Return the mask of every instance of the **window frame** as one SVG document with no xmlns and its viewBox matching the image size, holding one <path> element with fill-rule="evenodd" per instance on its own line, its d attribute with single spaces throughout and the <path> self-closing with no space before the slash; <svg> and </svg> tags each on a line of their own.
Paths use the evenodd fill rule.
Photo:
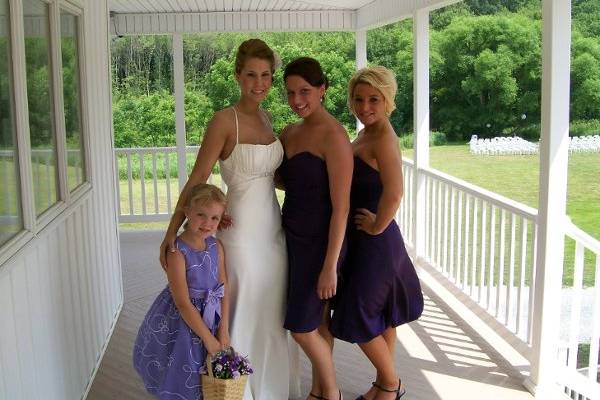
<svg viewBox="0 0 600 400">
<path fill-rule="evenodd" d="M 56 133 L 56 144 L 58 184 L 57 201 L 41 214 L 36 216 L 33 182 L 27 85 L 25 49 L 25 26 L 22 0 L 8 0 L 8 10 L 7 33 L 10 50 L 9 55 L 9 70 L 12 76 L 12 86 L 11 101 L 15 134 L 15 144 L 18 163 L 20 206 L 22 213 L 22 229 L 0 247 L 0 270 L 7 261 L 21 251 L 46 228 L 62 220 L 60 216 L 72 209 L 90 195 L 93 186 L 92 180 L 89 145 L 90 141 L 86 78 L 84 11 L 80 3 L 76 1 L 60 0 L 37 0 L 48 5 L 49 41 L 49 83 L 52 94 L 52 123 Z M 76 40 L 77 44 L 80 116 L 82 155 L 84 166 L 82 183 L 70 192 L 67 181 L 67 156 L 64 110 L 62 71 L 62 57 L 60 23 L 60 15 L 61 9 L 76 16 L 77 26 Z"/>
</svg>

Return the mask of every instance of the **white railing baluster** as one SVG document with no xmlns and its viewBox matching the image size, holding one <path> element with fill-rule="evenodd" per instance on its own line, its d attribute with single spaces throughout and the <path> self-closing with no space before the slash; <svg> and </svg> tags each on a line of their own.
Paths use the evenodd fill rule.
<svg viewBox="0 0 600 400">
<path fill-rule="evenodd" d="M 516 259 L 516 214 L 511 214 L 511 231 L 509 265 L 509 276 L 507 286 L 506 316 L 505 325 L 510 327 L 513 322 L 511 316 L 515 301 L 514 296 L 515 263 Z M 514 326 L 516 331 L 516 320 Z"/>
<path fill-rule="evenodd" d="M 432 200 L 432 180 L 429 176 L 425 178 L 426 192 L 426 201 L 425 222 L 426 226 L 425 235 L 425 255 L 427 260 L 430 261 L 432 260 L 432 232 L 433 228 L 432 219 L 432 211 L 433 207 Z"/>
<path fill-rule="evenodd" d="M 414 246 L 414 242 L 413 231 L 414 227 L 412 218 L 411 218 L 413 206 L 413 197 L 412 193 L 414 174 L 414 169 L 412 166 L 407 169 L 407 183 L 405 186 L 405 196 L 404 196 L 407 201 L 404 208 L 404 220 L 406 224 L 405 231 L 409 239 L 409 243 Z"/>
<path fill-rule="evenodd" d="M 471 278 L 469 296 L 474 297 L 476 286 L 476 280 L 477 258 L 477 236 L 478 228 L 477 230 L 478 220 L 478 200 L 475 198 L 473 198 L 473 205 L 472 242 L 472 253 L 471 260 L 472 258 L 471 272 Z"/>
<path fill-rule="evenodd" d="M 469 250 L 470 228 L 470 207 L 472 196 L 465 194 L 465 222 L 464 227 L 465 231 L 464 238 L 464 248 L 463 273 L 463 282 L 462 289 L 466 294 L 467 290 L 468 282 L 469 260 Z"/>
<path fill-rule="evenodd" d="M 444 191 L 444 197 L 443 220 L 443 256 L 440 261 L 441 265 L 441 270 L 447 275 L 445 276 L 450 276 L 450 272 L 448 268 L 449 236 L 449 224 L 448 222 L 450 210 L 449 203 L 449 197 L 450 187 L 447 183 L 443 185 Z"/>
<path fill-rule="evenodd" d="M 581 298 L 583 286 L 584 252 L 584 246 L 578 241 L 575 242 L 575 257 L 573 283 L 573 294 L 571 299 L 570 320 L 568 342 L 569 349 L 567 361 L 567 368 L 574 370 L 577 368 L 577 362 L 579 350 L 579 332 L 581 309 Z"/>
<path fill-rule="evenodd" d="M 517 295 L 517 314 L 516 321 L 517 325 L 516 330 L 517 335 L 523 338 L 523 325 L 522 318 L 524 304 L 525 282 L 526 278 L 527 240 L 527 221 L 523 218 L 521 218 L 521 259 L 520 272 L 519 287 Z M 527 299 L 528 302 L 533 300 L 531 299 Z"/>
<path fill-rule="evenodd" d="M 157 164 L 156 159 L 157 157 L 156 152 L 152 152 L 152 170 L 153 180 L 154 202 L 154 206 L 155 214 L 159 214 L 159 203 L 157 177 Z"/>
<path fill-rule="evenodd" d="M 492 306 L 492 299 L 496 297 L 493 295 L 494 283 L 495 245 L 496 219 L 496 207 L 492 204 L 490 208 L 489 240 L 488 279 L 487 302 L 487 308 L 489 311 Z"/>
<path fill-rule="evenodd" d="M 462 221 L 463 199 L 463 194 L 460 190 L 456 193 L 457 209 L 457 219 L 456 221 L 457 225 L 456 229 L 457 237 L 456 243 L 455 274 L 455 278 L 457 286 L 461 287 L 461 272 L 462 264 L 461 266 L 462 250 L 463 245 L 462 240 Z"/>
<path fill-rule="evenodd" d="M 139 152 L 138 154 L 140 162 L 140 174 L 141 192 L 142 214 L 145 215 L 147 214 L 146 193 L 145 188 L 145 173 L 144 154 L 143 152 Z"/>
<path fill-rule="evenodd" d="M 438 180 L 437 185 L 437 207 L 436 212 L 437 210 L 436 221 L 437 222 L 436 229 L 436 253 L 435 264 L 438 268 L 440 266 L 442 255 L 442 230 L 441 232 L 442 226 L 442 182 Z"/>
<path fill-rule="evenodd" d="M 487 212 L 488 204 L 481 200 L 481 225 L 480 242 L 481 240 L 480 249 L 480 257 L 479 276 L 478 301 L 480 305 L 484 306 L 484 294 L 485 274 L 486 264 L 485 260 L 486 252 Z"/>
<path fill-rule="evenodd" d="M 170 152 L 166 150 L 165 155 L 165 169 L 166 185 L 167 207 L 167 213 L 172 215 L 173 211 L 171 194 L 170 181 Z"/>
<path fill-rule="evenodd" d="M 454 214 L 456 211 L 456 200 L 454 197 L 454 189 L 451 185 L 450 188 L 450 246 L 448 256 L 448 275 L 452 280 L 456 282 L 456 278 L 454 276 L 454 218 Z"/>
<path fill-rule="evenodd" d="M 131 153 L 127 153 L 127 169 L 129 197 L 129 213 L 130 215 L 134 215 L 133 201 L 133 187 L 132 166 Z"/>
<path fill-rule="evenodd" d="M 117 200 L 117 207 L 119 215 L 120 216 L 122 215 L 121 198 L 120 179 L 119 172 L 120 174 L 119 163 L 119 155 L 115 153 L 115 168 L 116 180 Z"/>
<path fill-rule="evenodd" d="M 528 319 L 526 339 L 527 342 L 530 346 L 532 342 L 533 326 L 533 314 L 534 300 L 533 302 L 535 287 L 535 277 L 537 254 L 537 249 L 538 227 L 534 222 L 530 222 L 532 226 L 532 230 L 531 251 L 532 257 L 531 268 L 529 272 L 530 281 L 529 290 L 528 315 Z"/>
<path fill-rule="evenodd" d="M 498 285 L 496 296 L 495 318 L 500 318 L 501 303 L 503 286 L 504 281 L 505 257 L 505 249 L 506 231 L 505 227 L 506 223 L 506 212 L 503 208 L 500 211 L 500 233 L 499 246 L 500 244 L 499 253 Z"/>
</svg>

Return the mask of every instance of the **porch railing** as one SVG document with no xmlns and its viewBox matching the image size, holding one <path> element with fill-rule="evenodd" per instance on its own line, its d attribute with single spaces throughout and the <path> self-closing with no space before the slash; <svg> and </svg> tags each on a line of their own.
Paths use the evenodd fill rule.
<svg viewBox="0 0 600 400">
<path fill-rule="evenodd" d="M 600 378 L 599 369 L 600 337 L 600 241 L 596 240 L 569 221 L 566 224 L 566 236 L 567 246 L 574 246 L 574 252 L 572 274 L 563 274 L 563 280 L 572 281 L 572 286 L 562 290 L 562 313 L 565 317 L 561 322 L 561 344 L 559 350 L 561 369 L 558 374 L 559 382 L 565 389 L 565 393 L 574 399 L 588 399 L 593 400 L 600 399 Z M 584 279 L 585 271 L 593 273 L 595 286 L 586 285 Z"/>
<path fill-rule="evenodd" d="M 117 179 L 117 186 L 119 213 L 119 222 L 145 222 L 168 221 L 177 202 L 179 190 L 177 163 L 177 147 L 150 147 L 148 148 L 115 148 L 115 156 Z M 190 171 L 199 148 L 198 146 L 186 146 L 186 175 Z M 225 189 L 225 184 L 221 180 L 217 170 L 209 177 L 209 181 Z"/>
<path fill-rule="evenodd" d="M 537 210 L 438 171 L 429 168 L 418 171 L 425 180 L 426 193 L 425 210 L 425 254 L 421 256 L 448 280 L 506 328 L 507 332 L 523 344 L 521 348 L 530 348 L 533 338 L 532 325 L 534 309 L 533 301 L 537 234 Z M 563 305 L 561 347 L 558 352 L 562 370 L 559 383 L 572 398 L 599 400 L 598 358 L 600 335 L 600 318 L 591 318 L 600 313 L 600 243 L 568 221 L 565 240 L 574 250 L 574 257 L 565 258 L 565 271 L 573 271 L 573 277 L 563 276 L 565 284 L 560 294 Z M 178 191 L 176 173 L 176 148 L 116 149 L 119 176 L 120 222 L 168 220 L 175 203 Z M 413 247 L 415 230 L 413 215 L 415 207 L 411 193 L 416 176 L 413 162 L 404 159 L 404 196 L 396 217 L 408 247 Z M 594 284 L 584 287 L 583 271 L 590 268 L 591 262 L 595 267 Z M 187 147 L 188 161 L 192 161 L 198 148 Z M 216 170 L 211 179 L 214 184 L 223 185 Z M 530 353 L 525 352 L 524 357 L 529 358 Z"/>
<path fill-rule="evenodd" d="M 431 169 L 422 171 L 426 178 L 426 201 L 425 258 L 459 288 L 524 342 L 530 345 L 533 304 L 533 277 L 535 273 L 535 244 L 537 237 L 537 210 L 437 171 Z"/>
</svg>

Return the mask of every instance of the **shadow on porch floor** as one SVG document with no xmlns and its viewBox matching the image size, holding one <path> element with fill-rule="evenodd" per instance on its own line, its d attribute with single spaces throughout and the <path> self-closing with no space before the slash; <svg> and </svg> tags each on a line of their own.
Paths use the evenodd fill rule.
<svg viewBox="0 0 600 400">
<path fill-rule="evenodd" d="M 428 288 L 424 286 L 426 301 L 424 314 L 419 320 L 397 330 L 398 342 L 396 354 L 396 362 L 407 391 L 406 400 L 462 400 L 490 398 L 496 400 L 534 399 L 521 384 L 521 377 L 516 376 L 495 350 Z M 158 264 L 157 251 L 163 233 L 154 231 L 122 231 L 120 236 L 124 295 L 124 305 L 106 352 L 88 395 L 87 400 L 106 400 L 111 399 L 128 400 L 152 398 L 145 390 L 131 363 L 131 351 L 138 328 L 149 306 L 157 294 L 166 285 L 166 278 Z M 334 354 L 338 377 L 345 399 L 351 400 L 368 389 L 373 378 L 373 373 L 367 360 L 355 345 L 336 341 Z M 301 383 L 303 393 L 308 393 L 310 369 L 307 359 L 301 356 Z"/>
</svg>

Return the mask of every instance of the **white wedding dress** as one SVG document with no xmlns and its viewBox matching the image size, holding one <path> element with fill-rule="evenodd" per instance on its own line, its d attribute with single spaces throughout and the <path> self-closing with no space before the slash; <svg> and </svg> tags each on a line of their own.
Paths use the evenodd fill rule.
<svg viewBox="0 0 600 400">
<path fill-rule="evenodd" d="M 279 139 L 268 145 L 239 143 L 239 130 L 237 113 L 233 107 L 236 124 L 236 145 L 228 158 L 220 162 L 221 175 L 227 185 L 227 212 L 232 216 L 233 226 L 217 235 L 224 245 L 226 269 L 228 276 L 230 300 L 230 324 L 231 344 L 240 353 L 249 357 L 254 372 L 249 378 L 243 400 L 283 400 L 300 396 L 298 348 L 283 327 L 287 286 L 287 260 L 285 239 L 281 224 L 281 212 L 276 198 L 273 179 L 274 172 L 282 161 L 283 149 Z"/>
</svg>

